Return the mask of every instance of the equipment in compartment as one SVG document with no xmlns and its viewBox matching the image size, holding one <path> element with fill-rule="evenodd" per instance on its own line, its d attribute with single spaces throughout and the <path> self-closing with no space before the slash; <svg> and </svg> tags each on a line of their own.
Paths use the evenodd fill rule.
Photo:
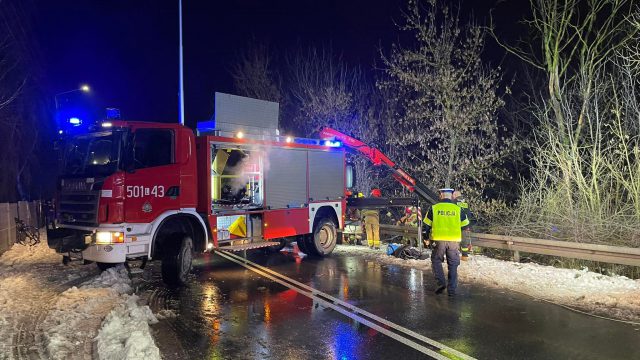
<svg viewBox="0 0 640 360">
<path fill-rule="evenodd" d="M 262 207 L 262 193 L 261 188 L 262 183 L 263 153 L 259 150 L 251 150 L 239 148 L 218 148 L 214 146 L 212 149 L 212 156 L 213 160 L 211 165 L 212 183 L 212 211 L 242 209 L 256 209 Z"/>
<path fill-rule="evenodd" d="M 218 241 L 222 242 L 241 241 L 259 238 L 262 236 L 262 221 L 261 214 L 246 214 L 242 215 L 238 215 L 218 216 L 216 225 L 218 237 Z"/>
</svg>

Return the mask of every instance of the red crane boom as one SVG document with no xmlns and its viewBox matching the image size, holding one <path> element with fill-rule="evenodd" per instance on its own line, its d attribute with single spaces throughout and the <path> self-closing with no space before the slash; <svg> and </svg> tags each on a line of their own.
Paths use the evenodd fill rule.
<svg viewBox="0 0 640 360">
<path fill-rule="evenodd" d="M 394 178 L 408 190 L 416 193 L 426 201 L 433 204 L 437 202 L 438 197 L 428 188 L 400 167 L 377 148 L 372 147 L 361 141 L 329 127 L 325 127 L 320 132 L 321 139 L 331 139 L 340 141 L 344 145 L 359 152 L 371 161 L 376 166 L 385 166 L 391 170 Z"/>
</svg>

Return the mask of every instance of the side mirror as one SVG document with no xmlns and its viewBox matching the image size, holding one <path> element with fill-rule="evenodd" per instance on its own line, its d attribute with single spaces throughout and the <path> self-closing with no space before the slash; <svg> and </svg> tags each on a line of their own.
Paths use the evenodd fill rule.
<svg viewBox="0 0 640 360">
<path fill-rule="evenodd" d="M 345 183 L 347 189 L 353 189 L 353 188 L 355 184 L 355 175 L 356 177 L 354 165 L 351 163 L 347 163 L 345 169 L 346 173 L 345 180 L 346 185 Z"/>
</svg>

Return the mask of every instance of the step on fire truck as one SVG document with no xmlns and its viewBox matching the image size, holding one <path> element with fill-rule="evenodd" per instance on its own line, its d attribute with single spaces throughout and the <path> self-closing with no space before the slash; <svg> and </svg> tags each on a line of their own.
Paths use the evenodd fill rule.
<svg viewBox="0 0 640 360">
<path fill-rule="evenodd" d="M 240 251 L 257 248 L 280 249 L 293 240 L 305 254 L 322 257 L 331 254 L 336 244 L 338 230 L 342 228 L 346 202 L 345 193 L 353 178 L 351 167 L 345 164 L 345 151 L 339 141 L 303 139 L 280 135 L 278 131 L 278 104 L 264 101 L 216 93 L 214 121 L 198 124 L 198 137 L 189 129 L 178 124 L 119 121 L 105 122 L 82 134 L 75 134 L 63 140 L 62 173 L 57 182 L 56 228 L 48 231 L 48 245 L 59 253 L 94 262 L 102 269 L 132 260 L 161 260 L 163 281 L 172 285 L 183 285 L 191 268 L 193 254 L 219 250 Z"/>
</svg>

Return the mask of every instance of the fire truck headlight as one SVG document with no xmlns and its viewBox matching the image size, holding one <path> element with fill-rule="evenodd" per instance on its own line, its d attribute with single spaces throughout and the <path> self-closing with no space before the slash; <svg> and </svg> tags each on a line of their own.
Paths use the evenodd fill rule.
<svg viewBox="0 0 640 360">
<path fill-rule="evenodd" d="M 121 232 L 102 232 L 102 231 L 96 233 L 96 243 L 99 244 L 106 244 L 123 243 L 124 241 L 124 234 Z"/>
<path fill-rule="evenodd" d="M 213 250 L 214 246 L 212 243 L 208 243 L 207 246 L 207 250 Z"/>
<path fill-rule="evenodd" d="M 244 133 L 242 131 L 238 131 L 240 132 L 237 132 L 236 136 L 238 139 L 242 139 L 244 137 Z"/>
</svg>

